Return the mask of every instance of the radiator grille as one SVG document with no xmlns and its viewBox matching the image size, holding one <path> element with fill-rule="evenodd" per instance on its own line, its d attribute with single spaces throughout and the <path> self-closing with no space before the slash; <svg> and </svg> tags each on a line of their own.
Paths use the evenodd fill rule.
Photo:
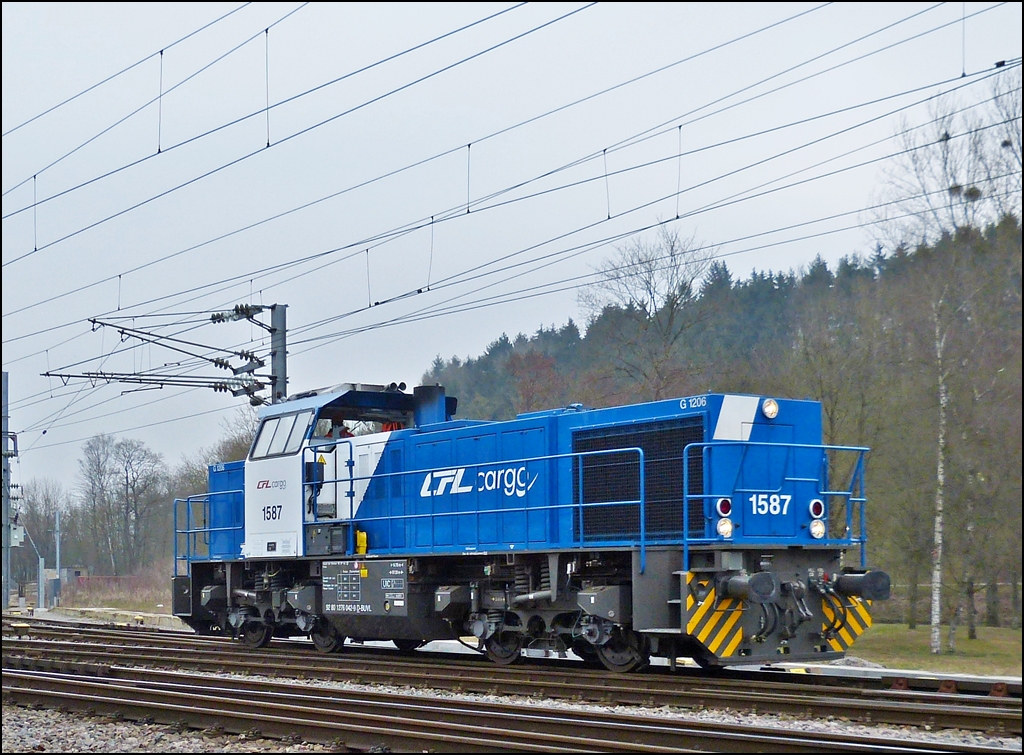
<svg viewBox="0 0 1024 755">
<path fill-rule="evenodd" d="M 682 522 L 683 449 L 689 444 L 703 441 L 703 423 L 700 417 L 608 428 L 599 428 L 577 431 L 573 438 L 573 452 L 580 452 L 640 447 L 644 453 L 646 496 L 646 532 L 648 541 L 680 539 L 683 535 Z M 639 499 L 638 457 L 636 452 L 624 452 L 585 457 L 575 460 L 573 482 L 574 500 L 580 500 L 582 483 L 582 503 L 600 503 Z M 634 539 L 640 535 L 639 505 L 625 504 L 583 509 L 583 537 L 584 541 Z M 698 501 L 691 503 L 687 529 L 689 537 L 704 537 L 705 525 L 702 504 Z M 693 453 L 689 461 L 689 486 L 691 495 L 703 492 L 703 473 L 700 453 Z M 573 524 L 576 536 L 580 535 L 579 513 Z"/>
</svg>

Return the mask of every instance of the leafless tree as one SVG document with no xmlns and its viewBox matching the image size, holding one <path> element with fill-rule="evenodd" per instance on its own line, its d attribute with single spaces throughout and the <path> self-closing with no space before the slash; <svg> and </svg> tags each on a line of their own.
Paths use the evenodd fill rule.
<svg viewBox="0 0 1024 755">
<path fill-rule="evenodd" d="M 560 388 L 555 359 L 536 350 L 532 350 L 524 353 L 513 353 L 510 357 L 506 368 L 514 380 L 515 394 L 513 401 L 516 413 L 536 411 L 556 405 Z"/>
<path fill-rule="evenodd" d="M 147 561 L 147 556 L 152 555 L 152 546 L 157 542 L 166 539 L 167 516 L 160 516 L 169 510 L 166 470 L 161 456 L 147 448 L 143 442 L 126 438 L 116 445 L 116 461 L 124 470 L 124 494 L 116 496 L 119 531 L 118 543 L 124 574 L 132 574 Z"/>
<path fill-rule="evenodd" d="M 54 536 L 58 512 L 64 513 L 68 507 L 68 495 L 58 481 L 50 479 L 28 481 L 24 486 L 18 508 L 18 522 L 25 527 L 48 566 L 52 568 L 56 563 L 56 541 Z M 12 571 L 19 581 L 36 581 L 38 563 L 35 549 L 26 544 L 23 548 L 15 548 L 12 554 Z"/>
<path fill-rule="evenodd" d="M 82 528 L 92 548 L 85 554 L 91 568 L 99 572 L 108 571 L 114 575 L 128 575 L 152 555 L 149 545 L 160 536 L 160 529 L 168 526 L 159 515 L 162 506 L 167 506 L 166 471 L 161 457 L 148 449 L 141 441 L 127 439 L 116 442 L 112 436 L 102 434 L 92 438 L 85 444 L 83 457 L 80 461 L 79 503 L 83 520 Z"/>
<path fill-rule="evenodd" d="M 982 227 L 1004 227 L 1003 219 L 1010 218 L 1017 245 L 1017 256 L 1009 255 L 1009 279 L 1019 270 L 1019 236 L 1021 180 L 1021 73 L 1018 67 L 995 76 L 989 99 L 975 107 L 962 107 L 952 96 L 935 100 L 931 121 L 919 130 L 904 125 L 897 138 L 903 149 L 886 170 L 890 216 L 878 218 L 880 233 L 897 248 L 921 243 L 918 256 L 928 263 L 917 270 L 914 279 L 905 281 L 903 320 L 929 374 L 935 402 L 935 475 L 932 546 L 931 649 L 937 654 L 941 647 L 942 581 L 946 560 L 949 477 L 951 470 L 951 440 L 962 458 L 963 438 L 950 438 L 952 414 L 979 403 L 998 373 L 999 363 L 982 357 L 988 333 L 981 314 L 988 299 L 1015 295 L 1019 311 L 1019 272 L 1016 293 L 990 289 L 994 277 L 977 254 Z M 960 496 L 957 521 L 963 554 L 974 553 L 977 522 L 973 494 L 991 476 L 968 462 L 957 467 Z M 963 561 L 958 575 L 968 591 L 974 591 L 969 558 Z M 976 368 L 983 362 L 992 363 L 996 371 Z M 956 625 L 954 620 L 948 642 L 954 643 Z"/>
<path fill-rule="evenodd" d="M 89 568 L 100 573 L 107 563 L 112 574 L 118 574 L 112 528 L 114 524 L 113 505 L 117 482 L 115 459 L 115 439 L 111 435 L 101 434 L 88 440 L 83 448 L 83 457 L 79 461 L 80 472 L 78 494 L 84 520 L 82 530 L 92 547 L 85 555 Z"/>
<path fill-rule="evenodd" d="M 208 469 L 210 464 L 245 459 L 253 440 L 257 424 L 257 414 L 249 404 L 239 406 L 229 419 L 222 422 L 224 433 L 220 440 L 211 447 L 197 449 L 194 453 L 186 455 L 174 469 L 170 485 L 172 498 L 184 498 L 206 492 L 208 484 Z"/>
<path fill-rule="evenodd" d="M 699 309 L 694 306 L 699 290 L 699 283 L 707 272 L 714 257 L 714 250 L 698 243 L 693 236 L 684 239 L 675 231 L 661 225 L 656 241 L 636 239 L 618 248 L 616 257 L 606 260 L 599 268 L 599 281 L 580 293 L 580 302 L 591 314 L 592 320 L 610 304 L 626 314 L 629 327 L 621 329 L 615 334 L 614 357 L 618 369 L 638 385 L 641 396 L 656 401 L 684 382 L 686 370 L 681 361 L 680 346 L 685 334 L 700 321 Z"/>
<path fill-rule="evenodd" d="M 1022 163 L 1022 75 L 1019 67 L 1003 76 L 997 77 L 993 82 L 989 111 L 994 125 L 987 141 L 990 146 L 980 152 L 981 168 L 989 185 L 993 187 L 990 197 L 998 216 L 1012 215 L 1021 218 L 1022 171 L 1024 167 Z"/>
<path fill-rule="evenodd" d="M 901 152 L 886 166 L 883 197 L 888 203 L 876 216 L 879 240 L 891 248 L 904 244 L 934 243 L 945 233 L 955 233 L 958 229 L 995 223 L 1008 213 L 1020 217 L 1021 207 L 1021 70 L 1016 68 L 994 77 L 988 100 L 973 107 L 964 107 L 952 96 L 938 98 L 932 102 L 930 122 L 919 128 L 903 121 L 895 139 Z"/>
</svg>

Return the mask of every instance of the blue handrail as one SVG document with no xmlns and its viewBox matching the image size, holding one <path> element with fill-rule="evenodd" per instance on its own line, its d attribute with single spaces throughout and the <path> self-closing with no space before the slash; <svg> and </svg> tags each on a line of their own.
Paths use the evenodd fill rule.
<svg viewBox="0 0 1024 755">
<path fill-rule="evenodd" d="M 579 538 L 573 543 L 581 548 L 597 545 L 640 545 L 640 573 L 646 569 L 646 474 L 643 449 L 635 447 L 616 449 L 547 455 L 460 465 L 464 469 L 503 467 L 624 453 L 636 453 L 637 464 L 639 499 L 585 503 L 582 479 L 584 464 L 579 464 L 578 500 L 572 503 L 470 510 L 437 511 L 409 514 L 391 514 L 373 517 L 361 516 L 357 519 L 342 517 L 320 519 L 317 515 L 316 501 L 320 490 L 329 485 L 336 485 L 335 501 L 340 502 L 342 488 L 347 486 L 352 493 L 359 482 L 385 481 L 442 471 L 448 468 L 430 468 L 362 476 L 354 476 L 352 463 L 346 464 L 348 476 L 303 482 L 303 502 L 309 493 L 313 501 L 313 518 L 303 523 L 366 523 L 382 521 L 388 522 L 429 518 L 434 519 L 473 514 L 478 535 L 482 515 L 579 509 Z M 178 574 L 178 563 L 213 559 L 208 551 L 205 557 L 198 554 L 198 537 L 202 535 L 204 544 L 209 546 L 211 532 L 241 531 L 244 526 L 210 527 L 210 497 L 238 493 L 242 491 L 218 491 L 175 500 L 174 519 L 175 543 L 175 574 Z M 639 510 L 639 544 L 632 540 L 608 541 L 586 540 L 584 536 L 583 508 L 637 505 Z M 327 447 L 346 443 L 349 447 L 349 462 L 352 458 L 351 442 L 346 438 L 307 447 L 304 451 L 321 452 Z M 204 526 L 193 525 L 193 511 L 198 505 L 202 506 Z M 354 528 L 348 529 L 347 553 L 354 553 Z M 179 528 L 179 507 L 183 502 L 185 510 L 186 525 L 184 529 Z M 184 555 L 178 545 L 183 535 L 185 543 Z"/>
<path fill-rule="evenodd" d="M 765 448 L 786 450 L 786 458 L 781 467 L 780 481 L 775 492 L 781 491 L 784 484 L 799 482 L 818 483 L 817 495 L 827 504 L 829 498 L 840 498 L 846 501 L 846 538 L 823 538 L 815 542 L 823 545 L 860 546 L 861 566 L 866 566 L 866 498 L 864 494 L 865 455 L 870 451 L 867 447 L 742 441 L 710 441 L 689 444 L 683 449 L 683 515 L 684 527 L 689 521 L 689 509 L 691 500 L 700 502 L 703 511 L 703 501 L 754 491 L 739 486 L 739 477 L 744 469 L 744 462 L 751 449 Z M 687 461 L 695 451 L 701 452 L 702 470 L 711 469 L 711 455 L 715 448 L 741 450 L 741 459 L 736 465 L 736 475 L 727 489 L 719 489 L 698 493 L 689 493 L 690 471 Z M 828 462 L 828 453 L 856 453 L 857 457 L 851 469 L 849 484 L 846 489 L 830 490 Z M 794 454 L 798 449 L 821 453 L 820 471 L 818 477 L 801 477 L 796 475 Z M 683 569 L 689 571 L 689 548 L 691 544 L 722 544 L 731 540 L 718 536 L 711 538 L 685 537 L 683 545 Z M 853 536 L 853 506 L 859 509 L 859 536 Z M 704 485 L 706 491 L 710 483 L 705 476 Z M 755 492 L 765 492 L 765 487 L 758 487 Z"/>
<path fill-rule="evenodd" d="M 304 449 L 315 454 L 333 445 L 348 444 L 348 458 L 342 460 L 346 469 L 336 478 L 303 482 L 302 501 L 309 495 L 314 503 L 312 517 L 303 524 L 396 522 L 426 519 L 433 521 L 455 516 L 473 516 L 479 543 L 482 516 L 577 510 L 580 526 L 567 547 L 620 546 L 639 546 L 640 572 L 645 571 L 647 538 L 646 466 L 643 449 L 636 447 L 537 456 L 360 476 L 355 475 L 352 443 L 347 439 L 338 439 Z M 839 538 L 822 538 L 816 544 L 827 545 L 860 546 L 862 566 L 866 565 L 866 498 L 864 494 L 865 456 L 869 449 L 863 447 L 732 441 L 713 441 L 688 444 L 683 451 L 682 510 L 683 566 L 688 570 L 690 545 L 719 544 L 731 541 L 720 537 L 709 537 L 689 531 L 690 506 L 700 504 L 702 514 L 706 500 L 749 492 L 739 480 L 749 455 L 756 449 L 784 450 L 784 462 L 778 466 L 777 487 L 780 492 L 785 484 L 817 483 L 817 494 L 826 504 L 831 497 L 845 500 L 846 536 Z M 338 505 L 345 495 L 353 498 L 358 484 L 390 484 L 390 480 L 401 480 L 403 493 L 408 487 L 405 479 L 434 472 L 483 470 L 532 464 L 555 463 L 561 460 L 578 460 L 574 500 L 532 506 L 436 511 L 440 499 L 426 495 L 431 510 L 417 513 L 387 514 L 374 516 L 319 518 L 315 503 L 322 488 L 334 485 Z M 180 562 L 210 560 L 211 534 L 244 531 L 244 525 L 211 527 L 211 497 L 237 495 L 243 491 L 218 491 L 176 500 L 174 511 L 175 553 L 175 575 Z M 639 497 L 631 500 L 585 502 L 583 458 L 625 453 L 636 454 L 637 477 Z M 639 521 L 638 538 L 586 539 L 583 510 L 638 505 Z M 714 483 L 706 472 L 712 469 L 711 459 L 716 449 L 740 449 L 734 478 L 724 491 L 721 479 Z M 846 489 L 830 489 L 828 459 L 831 453 L 857 453 Z M 691 471 L 688 462 L 699 452 L 704 473 L 703 491 L 690 493 Z M 810 451 L 821 454 L 816 477 L 806 475 L 811 463 L 803 457 L 797 470 L 797 451 Z M 349 527 L 346 552 L 355 553 L 355 527 Z M 388 545 L 374 545 L 375 552 L 389 552 L 391 527 L 387 527 Z M 180 510 L 184 508 L 185 528 L 180 528 Z M 432 524 L 430 537 L 433 544 L 435 528 Z M 200 554 L 200 545 L 206 546 L 206 555 Z M 765 491 L 765 486 L 758 486 L 756 493 Z M 854 521 L 859 525 L 855 536 Z"/>
<path fill-rule="evenodd" d="M 173 514 L 174 536 L 174 576 L 179 576 L 179 562 L 184 562 L 187 567 L 188 562 L 213 559 L 209 549 L 211 544 L 210 537 L 211 533 L 228 532 L 244 532 L 244 518 L 242 524 L 219 527 L 210 527 L 212 498 L 243 494 L 243 490 L 230 490 L 204 493 L 174 500 Z M 196 507 L 201 507 L 202 515 L 201 520 L 205 525 L 194 524 L 193 513 Z M 184 508 L 185 528 L 179 528 L 179 510 Z M 199 554 L 200 536 L 207 551 L 205 558 Z M 185 548 L 180 547 L 183 539 Z"/>
<path fill-rule="evenodd" d="M 579 538 L 572 543 L 580 548 L 598 545 L 640 545 L 640 573 L 646 569 L 646 473 L 643 450 L 638 447 L 614 449 L 546 455 L 454 465 L 450 467 L 436 467 L 361 476 L 356 475 L 303 483 L 304 490 L 310 490 L 314 503 L 312 520 L 305 523 L 390 522 L 420 519 L 433 519 L 457 516 L 474 515 L 478 536 L 480 529 L 480 517 L 484 515 L 544 511 L 549 512 L 573 508 L 578 509 L 580 518 Z M 356 519 L 340 518 L 322 519 L 317 516 L 316 500 L 320 490 L 329 485 L 348 485 L 353 491 L 359 482 L 385 484 L 392 479 L 400 479 L 453 469 L 475 470 L 550 462 L 562 459 L 577 459 L 623 453 L 637 453 L 637 464 L 639 498 L 632 500 L 620 500 L 587 504 L 583 499 L 583 464 L 579 464 L 578 500 L 563 504 L 558 503 L 530 506 L 448 511 L 433 511 L 409 514 L 390 514 L 379 516 L 360 516 Z M 638 542 L 631 540 L 585 542 L 583 524 L 583 508 L 620 506 L 637 505 L 639 509 L 639 531 Z M 354 539 L 354 533 L 350 528 L 349 537 Z M 334 499 L 341 498 L 337 491 Z M 351 542 L 348 551 L 353 552 Z M 434 496 L 429 498 L 433 505 Z"/>
</svg>

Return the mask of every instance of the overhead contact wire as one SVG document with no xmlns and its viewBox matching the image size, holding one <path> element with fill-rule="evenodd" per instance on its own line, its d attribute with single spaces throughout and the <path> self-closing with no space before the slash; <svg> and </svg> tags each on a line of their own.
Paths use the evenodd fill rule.
<svg viewBox="0 0 1024 755">
<path fill-rule="evenodd" d="M 603 95 L 661 72 L 680 64 L 689 61 L 743 40 L 826 7 L 832 3 L 825 3 L 820 5 L 760 28 L 752 32 L 734 38 L 724 43 L 717 45 L 685 58 L 615 85 L 572 102 L 504 128 L 474 140 L 477 143 L 491 139 L 508 132 L 564 110 Z M 378 181 L 391 177 L 449 155 L 462 149 L 462 146 L 451 148 L 403 167 L 374 178 L 277 214 L 206 241 L 178 251 L 147 263 L 142 264 L 124 272 L 123 275 L 135 272 L 195 250 L 273 221 L 352 191 L 368 186 Z M 7 314 L 12 314 L 53 301 L 58 298 L 80 292 L 112 280 L 113 276 L 77 288 Z M 458 29 L 435 39 L 439 39 L 462 30 Z M 352 75 L 373 66 L 369 66 L 346 76 Z M 480 23 L 494 17 L 492 16 L 474 23 Z M 575 162 L 567 166 L 572 168 Z M 170 147 L 165 152 L 169 151 L 175 147 Z M 420 45 L 409 50 L 424 46 Z M 149 160 L 152 156 L 143 159 Z M 464 29 L 476 24 L 471 24 Z"/>
<path fill-rule="evenodd" d="M 154 52 L 116 73 L 111 75 L 95 84 L 66 99 L 4 132 L 0 136 L 5 137 L 40 118 L 52 112 L 110 81 L 135 68 L 158 54 Z M 246 2 L 216 19 L 163 47 L 160 52 L 171 48 L 227 18 L 235 13 L 252 4 L 251 2 Z M 2 193 L 5 195 L 16 187 Z"/>
<path fill-rule="evenodd" d="M 288 135 L 269 147 L 261 147 L 175 186 L 63 236 L 45 245 L 3 263 L 2 268 L 16 263 L 38 252 L 58 244 L 117 218 L 240 163 L 267 150 L 281 145 L 341 118 L 473 60 L 520 39 L 595 6 L 597 2 L 593 2 L 510 38 L 412 81 L 305 128 Z"/>
</svg>

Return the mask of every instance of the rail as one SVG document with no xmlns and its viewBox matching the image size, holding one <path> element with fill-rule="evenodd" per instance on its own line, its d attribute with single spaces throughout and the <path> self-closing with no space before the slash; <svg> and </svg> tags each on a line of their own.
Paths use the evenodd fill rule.
<svg viewBox="0 0 1024 755">
<path fill-rule="evenodd" d="M 210 546 L 214 544 L 213 539 L 221 535 L 229 537 L 230 541 L 240 540 L 244 532 L 244 515 L 240 523 L 218 526 L 210 525 L 213 520 L 213 499 L 225 499 L 227 504 L 222 509 L 228 511 L 232 510 L 229 496 L 244 496 L 244 490 L 230 490 L 205 493 L 174 500 L 173 513 L 174 553 L 174 576 L 188 573 L 187 563 L 194 561 L 212 560 L 223 557 L 224 553 L 213 553 Z M 184 527 L 179 526 L 184 517 Z M 238 535 L 234 539 L 229 535 Z"/>
</svg>

